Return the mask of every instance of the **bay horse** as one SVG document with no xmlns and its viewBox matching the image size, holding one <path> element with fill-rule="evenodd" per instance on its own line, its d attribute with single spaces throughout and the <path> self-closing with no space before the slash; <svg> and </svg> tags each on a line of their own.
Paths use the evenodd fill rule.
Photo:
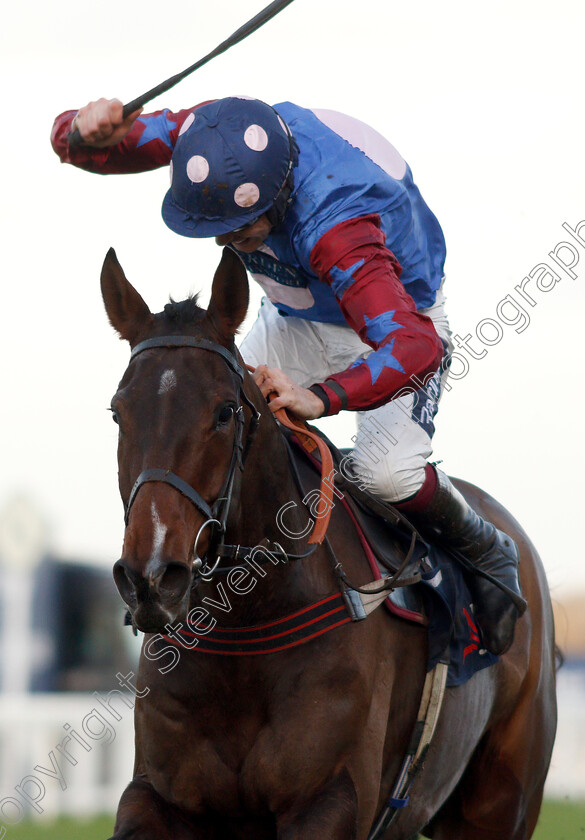
<svg viewBox="0 0 585 840">
<path fill-rule="evenodd" d="M 308 521 L 280 429 L 250 375 L 243 369 L 233 340 L 248 308 L 248 282 L 242 263 L 226 249 L 215 274 L 207 312 L 192 298 L 153 316 L 110 250 L 101 273 L 102 294 L 110 323 L 134 350 L 111 406 L 118 428 L 119 489 L 127 512 L 122 554 L 113 571 L 135 628 L 145 633 L 136 686 L 134 775 L 120 801 L 113 840 L 366 840 L 387 800 L 411 738 L 425 678 L 428 630 L 377 608 L 366 620 L 346 623 L 303 643 L 260 655 L 234 656 L 200 652 L 195 642 L 170 643 L 179 626 L 196 626 L 204 635 L 213 623 L 224 633 L 251 626 L 279 628 L 283 619 L 334 597 L 339 590 L 325 543 L 303 552 L 277 526 L 279 512 L 287 511 L 288 532 L 299 535 Z M 513 646 L 496 664 L 479 672 L 463 685 L 447 689 L 435 734 L 408 802 L 383 835 L 384 840 L 411 840 L 421 833 L 436 840 L 528 840 L 537 823 L 556 725 L 554 629 L 549 594 L 541 562 L 524 531 L 500 504 L 472 484 L 457 484 L 477 511 L 515 539 L 521 554 L 520 575 L 529 610 L 518 622 Z M 356 531 L 340 504 L 332 509 L 328 536 L 331 549 L 357 587 L 372 580 Z M 218 582 L 210 562 L 218 533 L 233 546 L 232 570 Z M 239 546 L 271 545 L 275 553 L 269 563 L 244 566 Z"/>
</svg>

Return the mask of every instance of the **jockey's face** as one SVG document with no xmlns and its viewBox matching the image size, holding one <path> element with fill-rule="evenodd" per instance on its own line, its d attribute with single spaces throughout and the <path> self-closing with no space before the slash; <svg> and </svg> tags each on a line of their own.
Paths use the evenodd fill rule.
<svg viewBox="0 0 585 840">
<path fill-rule="evenodd" d="M 216 237 L 215 241 L 218 245 L 223 246 L 233 244 L 236 249 L 246 253 L 250 253 L 254 251 L 264 242 L 271 230 L 271 225 L 266 215 L 262 215 L 253 222 L 243 227 L 222 235 Z"/>
</svg>

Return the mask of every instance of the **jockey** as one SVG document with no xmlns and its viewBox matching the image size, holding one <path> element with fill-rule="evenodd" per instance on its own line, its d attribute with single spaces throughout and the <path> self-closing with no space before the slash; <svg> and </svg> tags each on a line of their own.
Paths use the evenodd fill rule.
<svg viewBox="0 0 585 840">
<path fill-rule="evenodd" d="M 124 120 L 119 100 L 97 100 L 77 112 L 67 111 L 54 121 L 52 144 L 61 160 L 101 174 L 139 172 L 171 164 L 171 186 L 162 203 L 163 220 L 172 231 L 191 238 L 215 237 L 217 244 L 234 249 L 266 293 L 258 318 L 240 348 L 246 362 L 256 367 L 254 377 L 264 396 L 275 394 L 269 405 L 273 412 L 283 407 L 306 421 L 348 409 L 357 412 L 358 430 L 354 439 L 353 468 L 371 491 L 407 515 L 423 535 L 455 550 L 474 573 L 468 579 L 485 648 L 500 655 L 512 644 L 516 620 L 526 607 L 518 580 L 518 551 L 512 539 L 479 516 L 442 472 L 429 463 L 436 414 L 452 351 L 443 287 L 445 244 L 441 227 L 415 185 L 410 168 L 394 147 L 367 125 L 337 112 L 305 109 L 286 101 L 272 107 L 249 97 L 229 97 L 177 112 L 134 113 Z M 77 128 L 84 144 L 70 147 L 67 134 Z"/>
</svg>

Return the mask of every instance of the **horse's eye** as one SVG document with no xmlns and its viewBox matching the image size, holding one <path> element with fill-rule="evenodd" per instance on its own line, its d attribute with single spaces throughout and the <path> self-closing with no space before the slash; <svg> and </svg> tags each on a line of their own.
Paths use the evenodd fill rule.
<svg viewBox="0 0 585 840">
<path fill-rule="evenodd" d="M 112 415 L 112 419 L 117 425 L 119 422 L 118 415 L 114 409 L 110 409 Z"/>
<path fill-rule="evenodd" d="M 217 419 L 217 426 L 225 425 L 229 423 L 234 415 L 235 410 L 233 405 L 224 405 L 220 410 Z"/>
</svg>

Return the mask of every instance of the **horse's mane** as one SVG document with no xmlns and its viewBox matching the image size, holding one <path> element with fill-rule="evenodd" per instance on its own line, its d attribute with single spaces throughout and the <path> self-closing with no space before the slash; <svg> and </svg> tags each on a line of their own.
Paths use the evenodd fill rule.
<svg viewBox="0 0 585 840">
<path fill-rule="evenodd" d="M 198 304 L 198 295 L 195 294 L 190 296 L 185 300 L 177 302 L 170 298 L 170 302 L 164 306 L 164 319 L 176 325 L 187 325 L 195 323 L 205 315 L 205 311 Z"/>
</svg>

